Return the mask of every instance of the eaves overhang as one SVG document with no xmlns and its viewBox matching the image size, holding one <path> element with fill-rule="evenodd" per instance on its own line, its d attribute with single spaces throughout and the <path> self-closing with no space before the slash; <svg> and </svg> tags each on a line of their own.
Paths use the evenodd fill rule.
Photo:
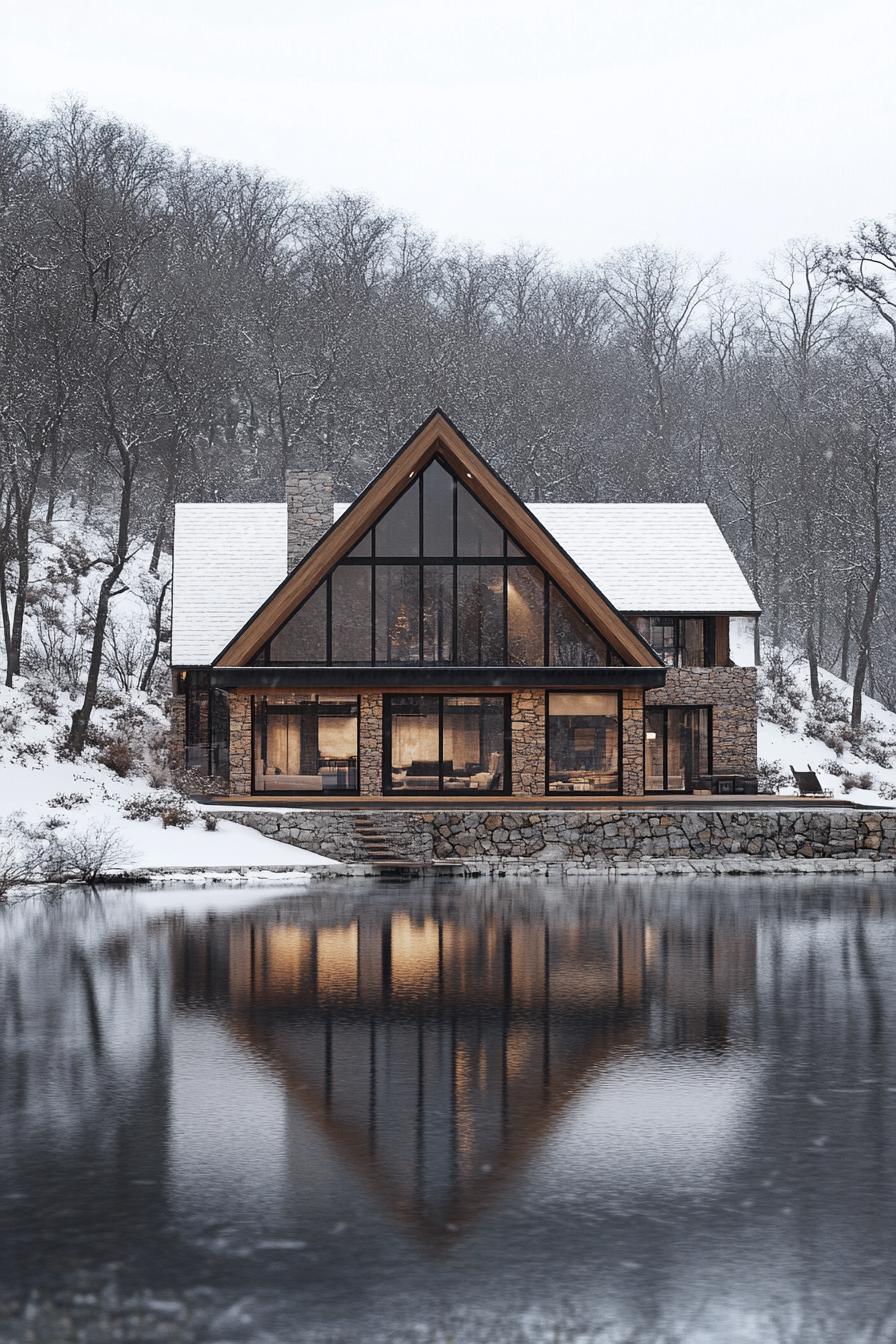
<svg viewBox="0 0 896 1344">
<path fill-rule="evenodd" d="M 605 690 L 628 687 L 657 688 L 665 685 L 666 667 L 630 667 L 445 667 L 412 665 L 394 666 L 314 666 L 303 667 L 218 666 L 210 669 L 210 686 L 226 690 L 235 689 L 266 691 L 270 689 L 349 690 L 355 693 L 365 690 L 397 691 L 408 690 L 424 693 L 441 690 L 474 690 L 558 689 Z"/>
</svg>

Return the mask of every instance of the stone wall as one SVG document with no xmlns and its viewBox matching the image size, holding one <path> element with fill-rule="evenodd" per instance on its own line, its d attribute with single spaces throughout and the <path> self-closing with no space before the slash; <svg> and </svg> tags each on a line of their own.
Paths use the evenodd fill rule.
<svg viewBox="0 0 896 1344">
<path fill-rule="evenodd" d="M 540 690 L 513 692 L 511 698 L 511 790 L 514 795 L 530 796 L 543 794 L 545 790 L 546 751 L 545 694 Z"/>
<path fill-rule="evenodd" d="M 360 696 L 360 745 L 359 778 L 361 796 L 375 796 L 383 794 L 383 699 L 381 693 L 367 693 Z"/>
<path fill-rule="evenodd" d="M 333 524 L 333 483 L 330 473 L 293 470 L 286 472 L 287 532 L 287 568 L 291 571 L 294 567 Z"/>
<path fill-rule="evenodd" d="M 644 790 L 644 694 L 641 688 L 628 687 L 622 690 L 622 792 L 627 795 L 642 795 Z"/>
<path fill-rule="evenodd" d="M 381 833 L 388 838 L 393 856 L 415 862 L 505 859 L 572 863 L 596 868 L 670 858 L 689 860 L 744 858 L 790 860 L 896 859 L 896 813 L 833 808 L 798 808 L 756 811 L 658 808 L 627 810 L 609 807 L 603 810 L 540 812 L 536 810 L 386 810 L 369 813 Z M 354 829 L 352 812 L 269 808 L 220 813 L 276 839 L 346 861 L 363 861 L 368 855 Z"/>
<path fill-rule="evenodd" d="M 229 694 L 230 726 L 229 785 L 231 794 L 250 794 L 251 788 L 252 755 L 251 695 L 232 690 Z"/>
<path fill-rule="evenodd" d="M 173 692 L 171 697 L 169 711 L 169 730 L 168 753 L 169 765 L 173 771 L 179 772 L 184 769 L 186 757 L 186 694 Z"/>
<path fill-rule="evenodd" d="M 754 777 L 757 772 L 757 671 L 755 667 L 669 668 L 664 688 L 647 690 L 646 705 L 712 705 L 713 773 L 736 773 Z"/>
<path fill-rule="evenodd" d="M 235 810 L 219 809 L 216 815 L 252 828 L 270 838 L 345 862 L 364 863 L 370 856 L 354 825 L 357 812 L 335 809 L 331 811 L 295 808 L 278 809 L 273 804 L 269 807 Z M 422 864 L 430 864 L 433 856 L 432 813 L 378 812 L 365 814 L 373 818 L 378 832 L 386 841 L 395 857 Z"/>
</svg>

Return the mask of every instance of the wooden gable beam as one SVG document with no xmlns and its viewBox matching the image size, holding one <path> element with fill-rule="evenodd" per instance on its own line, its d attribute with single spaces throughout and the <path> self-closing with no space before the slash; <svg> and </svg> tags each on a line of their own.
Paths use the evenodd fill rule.
<svg viewBox="0 0 896 1344">
<path fill-rule="evenodd" d="M 576 605 L 629 666 L 658 667 L 664 664 L 499 477 L 442 412 L 436 411 L 368 486 L 214 661 L 215 666 L 245 666 L 340 560 L 348 554 L 415 477 L 438 454 L 451 466 L 461 481 Z"/>
</svg>

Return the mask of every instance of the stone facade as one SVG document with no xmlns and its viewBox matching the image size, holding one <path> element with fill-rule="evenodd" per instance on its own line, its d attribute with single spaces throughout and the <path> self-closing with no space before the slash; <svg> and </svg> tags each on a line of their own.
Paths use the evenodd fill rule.
<svg viewBox="0 0 896 1344">
<path fill-rule="evenodd" d="M 598 870 L 620 865 L 672 860 L 690 861 L 719 860 L 818 862 L 893 861 L 896 856 L 896 813 L 830 808 L 796 808 L 759 811 L 651 808 L 628 810 L 610 807 L 585 811 L 489 810 L 389 810 L 371 813 L 395 856 L 412 862 L 484 860 L 559 862 Z M 345 861 L 363 862 L 367 852 L 355 831 L 352 812 L 292 809 L 279 811 L 244 809 L 221 814 L 277 839 Z"/>
<path fill-rule="evenodd" d="M 644 705 L 713 705 L 713 769 L 716 774 L 734 773 L 754 777 L 757 769 L 756 718 L 756 668 L 669 669 L 665 688 L 644 692 L 638 688 L 625 688 L 622 693 L 622 792 L 634 797 L 644 793 Z M 541 796 L 545 791 L 546 747 L 545 694 L 542 690 L 513 691 L 511 698 L 511 789 L 514 796 Z M 360 750 L 359 769 L 361 797 L 383 794 L 383 696 L 377 691 L 360 696 Z M 252 747 L 251 736 L 251 698 L 246 692 L 230 692 L 230 792 L 235 794 L 251 792 Z M 183 758 L 185 709 L 184 696 L 172 697 L 172 761 L 179 741 Z M 287 704 L 305 697 L 305 692 L 278 691 L 270 698 Z"/>
<path fill-rule="evenodd" d="M 646 705 L 712 705 L 713 774 L 740 774 L 755 778 L 757 771 L 757 669 L 753 667 L 733 667 L 721 667 L 668 669 L 665 687 L 646 691 Z"/>
<path fill-rule="evenodd" d="M 545 790 L 546 749 L 545 696 L 542 690 L 512 692 L 511 701 L 511 790 L 514 795 L 530 796 L 543 794 Z"/>
<path fill-rule="evenodd" d="M 330 473 L 295 470 L 289 470 L 286 475 L 287 529 L 287 566 L 290 571 L 333 524 L 333 483 Z"/>
<path fill-rule="evenodd" d="M 186 694 L 173 692 L 171 698 L 169 712 L 168 760 L 172 771 L 179 772 L 184 770 L 186 762 Z"/>
<path fill-rule="evenodd" d="M 359 776 L 360 792 L 362 796 L 380 795 L 384 792 L 383 767 L 383 701 L 381 693 L 374 692 L 360 695 L 360 745 Z"/>
<path fill-rule="evenodd" d="M 639 688 L 625 688 L 622 692 L 622 793 L 628 795 L 642 795 L 644 791 L 644 692 Z"/>
<path fill-rule="evenodd" d="M 229 784 L 231 794 L 249 794 L 251 790 L 252 751 L 251 695 L 233 691 L 229 693 L 230 725 Z"/>
</svg>

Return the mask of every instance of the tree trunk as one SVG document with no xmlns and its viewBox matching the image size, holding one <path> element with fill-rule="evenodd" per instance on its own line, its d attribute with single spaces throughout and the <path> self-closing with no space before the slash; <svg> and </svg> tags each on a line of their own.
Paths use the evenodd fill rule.
<svg viewBox="0 0 896 1344">
<path fill-rule="evenodd" d="M 846 683 L 849 679 L 849 671 L 851 648 L 851 641 L 855 587 L 852 578 L 847 585 L 844 610 L 841 647 L 840 670 L 840 679 Z"/>
<path fill-rule="evenodd" d="M 864 683 L 870 660 L 871 643 L 882 578 L 882 536 L 880 498 L 880 462 L 875 458 L 870 484 L 870 501 L 872 520 L 873 552 L 873 565 L 866 591 L 865 603 L 857 639 L 858 649 L 851 710 L 851 724 L 854 729 L 858 728 L 862 719 L 862 699 Z"/>
<path fill-rule="evenodd" d="M 83 754 L 90 720 L 95 705 L 112 593 L 126 563 L 130 520 L 133 482 L 133 461 L 129 451 L 120 445 L 119 450 L 122 462 L 122 484 L 116 545 L 110 570 L 100 586 L 88 672 L 82 704 L 73 714 L 67 744 L 72 754 L 78 756 Z"/>
<path fill-rule="evenodd" d="M 806 645 L 810 676 L 810 687 L 813 700 L 818 700 L 820 693 L 819 670 L 818 652 L 814 616 L 810 615 L 806 631 Z"/>
<path fill-rule="evenodd" d="M 153 632 L 153 647 L 145 668 L 139 682 L 139 689 L 145 692 L 149 690 L 153 671 L 160 650 L 162 625 L 165 600 L 171 581 L 169 578 L 162 586 L 154 611 Z"/>
</svg>

